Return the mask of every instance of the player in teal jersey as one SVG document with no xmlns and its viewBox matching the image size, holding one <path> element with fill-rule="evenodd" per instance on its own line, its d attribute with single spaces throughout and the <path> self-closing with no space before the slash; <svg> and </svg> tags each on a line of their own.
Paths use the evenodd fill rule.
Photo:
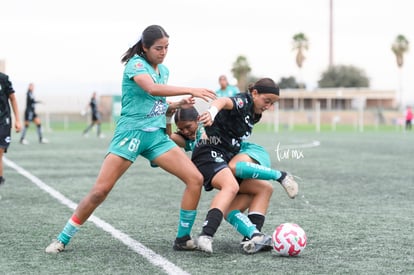
<svg viewBox="0 0 414 275">
<path fill-rule="evenodd" d="M 249 235 L 249 230 L 254 232 L 254 225 L 259 232 L 264 225 L 265 217 L 273 191 L 273 186 L 266 179 L 273 179 L 260 172 L 266 170 L 270 171 L 271 163 L 269 155 L 262 146 L 245 141 L 242 141 L 240 151 L 230 161 L 228 165 L 232 172 L 237 177 L 240 187 L 239 191 L 234 199 L 227 212 L 231 218 L 226 220 L 230 223 L 243 235 L 242 247 L 250 241 Z M 177 110 L 174 116 L 174 121 L 177 127 L 177 131 L 173 133 L 167 121 L 167 132 L 176 143 L 187 151 L 192 151 L 197 141 L 199 141 L 204 133 L 204 127 L 198 123 L 199 114 L 195 108 L 191 106 Z M 254 174 L 247 174 L 239 169 L 245 169 L 236 163 L 250 163 L 257 166 L 248 167 L 255 173 L 257 178 L 250 178 Z M 261 249 L 261 251 L 271 249 L 270 245 L 264 245 Z M 213 190 L 212 188 L 205 186 L 207 191 Z M 247 217 L 242 213 L 248 210 Z M 274 174 L 282 172 L 274 171 Z"/>
<path fill-rule="evenodd" d="M 219 97 L 229 97 L 234 96 L 240 92 L 237 86 L 230 85 L 225 75 L 220 75 L 219 78 L 219 83 L 220 87 L 217 91 L 216 89 L 216 96 Z"/>
<path fill-rule="evenodd" d="M 81 200 L 72 216 L 58 236 L 46 249 L 46 253 L 57 253 L 63 251 L 66 246 L 82 224 L 88 219 L 93 212 L 105 199 L 117 181 L 131 165 L 140 154 L 163 169 L 181 179 L 186 185 L 182 199 L 179 219 L 178 232 L 173 245 L 174 250 L 192 250 L 196 248 L 190 234 L 196 215 L 196 211 L 200 197 L 203 179 L 201 174 L 185 154 L 168 136 L 165 131 L 167 110 L 177 108 L 182 102 L 167 105 L 166 96 L 189 95 L 207 100 L 215 98 L 215 93 L 211 90 L 200 88 L 177 87 L 166 84 L 169 76 L 169 71 L 162 63 L 168 51 L 169 41 L 169 36 L 161 26 L 151 25 L 144 30 L 139 41 L 127 50 L 121 60 L 125 65 L 122 87 L 122 110 L 109 148 L 95 183 L 89 193 Z"/>
</svg>

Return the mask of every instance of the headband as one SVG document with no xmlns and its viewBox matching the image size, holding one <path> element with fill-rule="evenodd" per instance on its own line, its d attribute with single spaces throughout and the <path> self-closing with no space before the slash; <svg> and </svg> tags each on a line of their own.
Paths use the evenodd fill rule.
<svg viewBox="0 0 414 275">
<path fill-rule="evenodd" d="M 255 89 L 256 89 L 259 94 L 263 94 L 267 93 L 274 94 L 278 96 L 279 96 L 279 87 L 272 87 L 266 86 L 256 85 L 252 88 Z"/>
</svg>

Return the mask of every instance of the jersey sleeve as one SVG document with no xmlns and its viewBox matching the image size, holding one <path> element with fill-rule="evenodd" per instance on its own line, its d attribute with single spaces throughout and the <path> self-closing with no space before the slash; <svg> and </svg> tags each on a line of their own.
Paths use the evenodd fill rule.
<svg viewBox="0 0 414 275">
<path fill-rule="evenodd" d="M 14 93 L 15 93 L 15 91 L 10 80 L 9 81 L 9 77 L 6 75 L 4 75 L 4 79 L 1 80 L 3 80 L 2 83 L 4 86 L 2 89 L 3 90 L 4 88 L 4 93 L 8 96 Z"/>
<path fill-rule="evenodd" d="M 251 104 L 246 96 L 242 94 L 239 94 L 237 95 L 229 98 L 233 101 L 233 107 L 232 111 L 236 111 L 240 113 L 242 113 L 249 109 L 251 105 Z"/>
<path fill-rule="evenodd" d="M 126 64 L 125 73 L 126 76 L 130 79 L 131 79 L 137 75 L 143 74 L 147 74 L 149 73 L 146 68 L 145 64 L 143 60 L 138 58 L 133 58 Z"/>
</svg>

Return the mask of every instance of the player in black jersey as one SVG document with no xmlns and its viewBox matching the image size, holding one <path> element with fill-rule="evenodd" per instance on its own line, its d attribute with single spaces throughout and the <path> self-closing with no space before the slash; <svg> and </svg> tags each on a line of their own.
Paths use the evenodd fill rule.
<svg viewBox="0 0 414 275">
<path fill-rule="evenodd" d="M 104 137 L 101 133 L 101 122 L 100 115 L 97 102 L 96 96 L 96 92 L 93 92 L 91 99 L 89 103 L 89 107 L 91 111 L 91 116 L 92 120 L 90 125 L 83 131 L 83 135 L 86 136 L 89 131 L 96 125 L 97 127 L 97 136 L 101 138 L 105 138 Z"/>
<path fill-rule="evenodd" d="M 15 96 L 15 92 L 9 79 L 8 75 L 0 72 L 0 185 L 4 184 L 5 180 L 3 176 L 3 154 L 6 153 L 11 141 L 11 129 L 12 121 L 10 105 L 11 105 L 15 119 L 14 125 L 16 132 L 19 132 L 21 128 L 17 101 Z"/>
<path fill-rule="evenodd" d="M 279 98 L 279 88 L 271 78 L 264 78 L 249 87 L 249 93 L 240 94 L 230 98 L 220 98 L 212 102 L 210 109 L 201 115 L 199 121 L 205 125 L 205 133 L 201 139 L 197 140 L 192 155 L 192 160 L 204 176 L 204 187 L 208 191 L 214 188 L 219 190 L 212 202 L 203 226 L 202 231 L 197 240 L 197 245 L 200 250 L 212 253 L 212 239 L 224 216 L 239 232 L 250 239 L 242 247 L 246 253 L 254 253 L 267 248 L 271 245 L 271 237 L 260 232 L 247 218 L 242 212 L 230 211 L 233 201 L 241 189 L 228 164 L 232 158 L 240 152 L 242 141 L 247 139 L 251 134 L 254 124 L 260 120 L 262 113 L 272 106 Z M 236 176 L 241 179 L 252 178 L 278 180 L 292 199 L 297 195 L 298 187 L 292 176 L 286 173 L 253 163 L 241 161 L 236 164 Z"/>
<path fill-rule="evenodd" d="M 33 94 L 34 90 L 34 84 L 30 82 L 26 96 L 26 103 L 24 127 L 21 134 L 20 143 L 24 145 L 28 145 L 28 141 L 25 138 L 27 130 L 31 122 L 35 123 L 40 144 L 41 143 L 48 143 L 48 140 L 43 137 L 42 126 L 41 121 L 37 114 L 35 110 L 35 105 L 41 102 L 36 100 Z"/>
</svg>

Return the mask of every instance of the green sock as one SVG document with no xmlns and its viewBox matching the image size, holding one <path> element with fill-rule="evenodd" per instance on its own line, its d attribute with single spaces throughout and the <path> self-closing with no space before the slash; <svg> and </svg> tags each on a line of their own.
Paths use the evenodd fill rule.
<svg viewBox="0 0 414 275">
<path fill-rule="evenodd" d="M 190 235 L 196 216 L 197 212 L 197 210 L 188 210 L 180 209 L 179 225 L 178 226 L 177 238 L 180 238 L 187 235 Z"/>
<path fill-rule="evenodd" d="M 249 218 L 238 210 L 233 210 L 227 215 L 226 219 L 239 233 L 245 237 L 251 238 L 253 234 L 258 233 L 260 233 L 259 232 L 256 227 L 249 219 Z"/>
<path fill-rule="evenodd" d="M 236 172 L 235 170 L 236 177 L 243 179 L 252 178 L 266 180 L 277 180 L 283 175 L 280 171 L 269 168 L 258 164 L 247 162 L 240 162 L 236 163 Z"/>
<path fill-rule="evenodd" d="M 76 224 L 70 219 L 66 224 L 64 228 L 60 234 L 58 235 L 57 239 L 65 245 L 66 245 L 69 243 L 71 239 L 79 229 L 80 225 Z"/>
</svg>

